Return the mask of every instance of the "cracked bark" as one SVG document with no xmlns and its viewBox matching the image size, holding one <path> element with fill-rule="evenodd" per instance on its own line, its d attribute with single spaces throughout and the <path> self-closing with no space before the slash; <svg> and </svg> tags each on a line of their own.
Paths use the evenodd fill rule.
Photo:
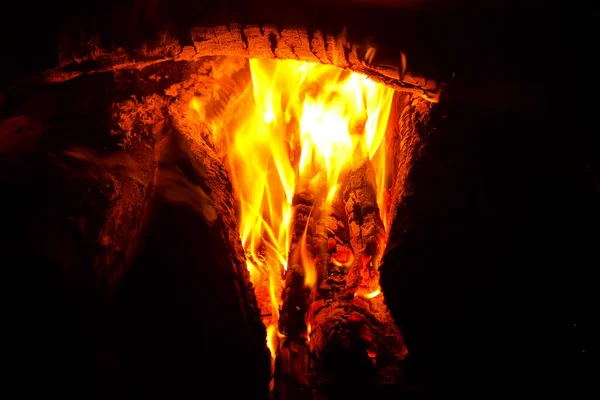
<svg viewBox="0 0 600 400">
<path fill-rule="evenodd" d="M 113 51 L 101 48 L 98 39 L 91 40 L 70 51 L 72 58 L 63 56 L 60 67 L 44 72 L 46 82 L 56 83 L 89 73 L 125 69 L 137 69 L 167 60 L 183 61 L 196 60 L 203 56 L 224 55 L 260 58 L 292 59 L 329 64 L 364 74 L 374 80 L 397 90 L 421 95 L 436 101 L 439 97 L 443 84 L 430 77 L 423 76 L 417 71 L 407 71 L 401 79 L 398 68 L 390 68 L 389 64 L 401 65 L 401 54 L 395 59 L 385 61 L 385 65 L 379 65 L 376 57 L 367 56 L 369 49 L 375 46 L 368 41 L 349 43 L 345 30 L 336 36 L 325 34 L 318 30 L 308 30 L 303 27 L 292 27 L 280 28 L 274 25 L 243 25 L 232 23 L 227 25 L 201 27 L 193 26 L 189 31 L 194 46 L 182 45 L 176 36 L 166 32 L 159 34 L 154 42 L 146 42 L 137 49 L 120 49 Z"/>
</svg>

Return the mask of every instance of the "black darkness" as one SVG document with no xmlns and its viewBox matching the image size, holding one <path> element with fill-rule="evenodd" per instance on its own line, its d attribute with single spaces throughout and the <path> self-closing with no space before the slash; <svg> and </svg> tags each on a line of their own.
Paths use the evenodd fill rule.
<svg viewBox="0 0 600 400">
<path fill-rule="evenodd" d="M 407 8 L 390 6 L 395 1 L 325 1 L 308 8 L 308 2 L 236 1 L 199 2 L 190 14 L 173 2 L 165 15 L 170 17 L 243 22 L 295 21 L 322 26 L 340 21 L 391 42 L 401 41 L 415 69 L 454 76 L 455 91 L 445 99 L 453 141 L 435 143 L 431 150 L 453 168 L 433 170 L 422 177 L 436 198 L 424 198 L 419 205 L 420 238 L 389 254 L 387 262 L 411 266 L 398 273 L 403 292 L 389 299 L 401 303 L 404 314 L 394 312 L 415 355 L 415 381 L 424 382 L 439 393 L 477 394 L 484 398 L 500 392 L 513 395 L 561 392 L 574 399 L 590 385 L 591 375 L 586 365 L 595 344 L 591 342 L 592 293 L 595 289 L 591 270 L 597 266 L 599 213 L 598 126 L 588 124 L 589 117 L 597 114 L 596 69 L 586 54 L 593 58 L 593 27 L 598 21 L 598 12 L 539 1 L 503 3 L 495 0 L 482 7 L 477 1 L 451 1 L 395 2 L 417 4 L 406 18 Z M 95 379 L 82 371 L 93 371 L 93 346 L 85 334 L 75 334 L 69 312 L 31 313 L 27 302 L 77 309 L 78 305 L 59 302 L 61 282 L 49 283 L 51 278 L 35 275 L 31 280 L 13 285 L 5 278 L 5 285 L 18 291 L 5 305 L 12 309 L 3 328 L 15 334 L 3 344 L 16 355 L 4 360 L 6 369 L 13 370 L 20 391 L 51 379 L 55 385 L 36 388 L 49 395 L 82 386 L 81 398 L 89 398 L 86 385 Z M 107 18 L 130 2 L 106 1 L 83 5 L 78 2 L 13 2 L 3 10 L 0 38 L 2 55 L 0 88 L 57 64 L 57 38 L 62 23 L 75 15 L 93 14 Z M 24 207 L 28 201 L 14 192 L 2 207 L 8 236 L 12 222 L 19 231 L 19 222 L 10 218 L 11 208 Z M 114 37 L 135 41 L 135 35 L 118 34 L 131 27 L 114 25 L 108 29 Z M 16 261 L 3 267 L 10 271 L 28 267 Z M 140 35 L 154 27 L 143 24 L 133 30 Z M 18 242 L 7 254 L 27 252 Z"/>
</svg>

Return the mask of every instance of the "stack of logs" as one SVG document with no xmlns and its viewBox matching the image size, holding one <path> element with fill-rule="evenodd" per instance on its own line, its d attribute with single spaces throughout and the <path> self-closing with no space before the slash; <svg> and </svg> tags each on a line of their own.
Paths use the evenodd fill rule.
<svg viewBox="0 0 600 400">
<path fill-rule="evenodd" d="M 401 377 L 401 363 L 407 354 L 400 332 L 391 317 L 378 290 L 379 275 L 378 270 L 385 244 L 385 231 L 376 199 L 375 172 L 370 160 L 362 157 L 350 167 L 331 204 L 327 204 L 320 198 L 306 189 L 306 185 L 300 185 L 293 199 L 294 215 L 292 223 L 292 240 L 283 296 L 283 304 L 279 329 L 286 336 L 280 344 L 276 368 L 276 397 L 281 398 L 310 398 L 312 391 L 323 393 L 332 390 L 398 383 Z M 313 280 L 306 277 L 315 273 L 317 282 L 308 283 Z"/>
</svg>

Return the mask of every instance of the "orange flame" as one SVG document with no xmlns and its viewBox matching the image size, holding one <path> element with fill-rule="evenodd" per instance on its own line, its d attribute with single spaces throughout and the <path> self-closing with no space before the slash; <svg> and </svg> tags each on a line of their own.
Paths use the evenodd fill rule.
<svg viewBox="0 0 600 400">
<path fill-rule="evenodd" d="M 343 178 L 343 172 L 354 157 L 367 157 L 373 160 L 377 176 L 378 200 L 385 197 L 385 132 L 389 115 L 393 90 L 370 80 L 364 76 L 329 66 L 291 60 L 282 61 L 251 59 L 249 63 L 252 83 L 235 98 L 227 103 L 224 113 L 218 118 L 208 118 L 200 98 L 192 100 L 190 107 L 198 112 L 205 122 L 211 123 L 215 142 L 227 165 L 237 202 L 239 231 L 243 246 L 247 254 L 247 265 L 253 285 L 257 292 L 266 287 L 270 301 L 262 301 L 257 293 L 263 315 L 271 315 L 264 321 L 268 328 L 268 343 L 271 354 L 275 355 L 275 337 L 283 285 L 282 276 L 287 267 L 287 258 L 291 240 L 292 199 L 299 186 L 312 191 L 317 197 L 317 201 L 331 204 Z M 306 244 L 306 227 L 299 244 L 305 275 L 305 286 L 313 288 L 318 284 L 315 263 Z M 382 218 L 387 214 L 382 206 Z"/>
<path fill-rule="evenodd" d="M 307 248 L 306 242 L 307 238 L 307 233 L 308 223 L 305 228 L 302 236 L 299 241 L 299 254 L 301 258 L 301 264 L 303 268 L 305 273 L 305 277 L 304 282 L 305 287 L 312 288 L 316 287 L 317 281 L 317 272 L 315 264 L 310 252 Z"/>
<path fill-rule="evenodd" d="M 276 333 L 276 326 L 274 325 L 269 325 L 267 328 L 267 345 L 269 350 L 271 354 L 272 359 L 274 359 L 276 355 L 276 342 L 277 338 Z"/>
<path fill-rule="evenodd" d="M 376 297 L 381 294 L 381 289 L 378 287 L 377 289 L 369 293 L 363 293 L 360 291 L 355 294 L 355 297 L 358 297 L 364 299 L 372 299 Z"/>
</svg>

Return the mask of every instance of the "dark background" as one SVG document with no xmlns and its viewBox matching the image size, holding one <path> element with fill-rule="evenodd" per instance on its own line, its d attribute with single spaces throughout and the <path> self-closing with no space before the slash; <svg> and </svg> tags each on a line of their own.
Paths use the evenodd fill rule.
<svg viewBox="0 0 600 400">
<path fill-rule="evenodd" d="M 57 64 L 58 35 L 62 31 L 76 37 L 79 28 L 100 33 L 105 42 L 134 46 L 173 22 L 182 30 L 189 24 L 240 22 L 315 25 L 336 31 L 344 24 L 353 35 L 374 35 L 384 46 L 399 46 L 407 52 L 409 68 L 442 77 L 454 76 L 441 110 L 449 114 L 446 140 L 433 140 L 429 154 L 432 168 L 420 170 L 422 197 L 413 207 L 421 225 L 403 244 L 389 254 L 385 262 L 397 264 L 398 293 L 385 292 L 414 356 L 413 378 L 433 391 L 482 394 L 563 391 L 574 398 L 590 384 L 587 360 L 593 347 L 590 332 L 592 293 L 596 288 L 591 277 L 597 262 L 598 225 L 598 130 L 595 124 L 597 90 L 593 39 L 598 10 L 540 1 L 489 2 L 432 0 L 428 1 L 361 0 L 351 1 L 237 1 L 210 2 L 154 1 L 155 7 L 144 8 L 141 1 L 12 3 L 3 6 L 1 30 L 2 58 L 1 88 Z M 27 368 L 32 386 L 43 376 L 56 376 L 57 388 L 68 373 L 81 382 L 91 381 L 74 372 L 91 344 L 61 328 L 64 320 L 44 322 L 55 331 L 48 339 L 44 330 L 37 333 L 44 346 L 61 345 L 66 359 L 76 363 L 64 368 L 60 357 L 41 368 Z M 22 295 L 43 301 L 53 297 L 64 282 L 45 282 L 40 275 L 22 287 Z M 31 343 L 8 343 L 26 353 Z M 18 332 L 37 325 L 12 326 Z M 25 361 L 36 364 L 35 356 Z M 19 313 L 18 301 L 12 311 Z"/>
</svg>

